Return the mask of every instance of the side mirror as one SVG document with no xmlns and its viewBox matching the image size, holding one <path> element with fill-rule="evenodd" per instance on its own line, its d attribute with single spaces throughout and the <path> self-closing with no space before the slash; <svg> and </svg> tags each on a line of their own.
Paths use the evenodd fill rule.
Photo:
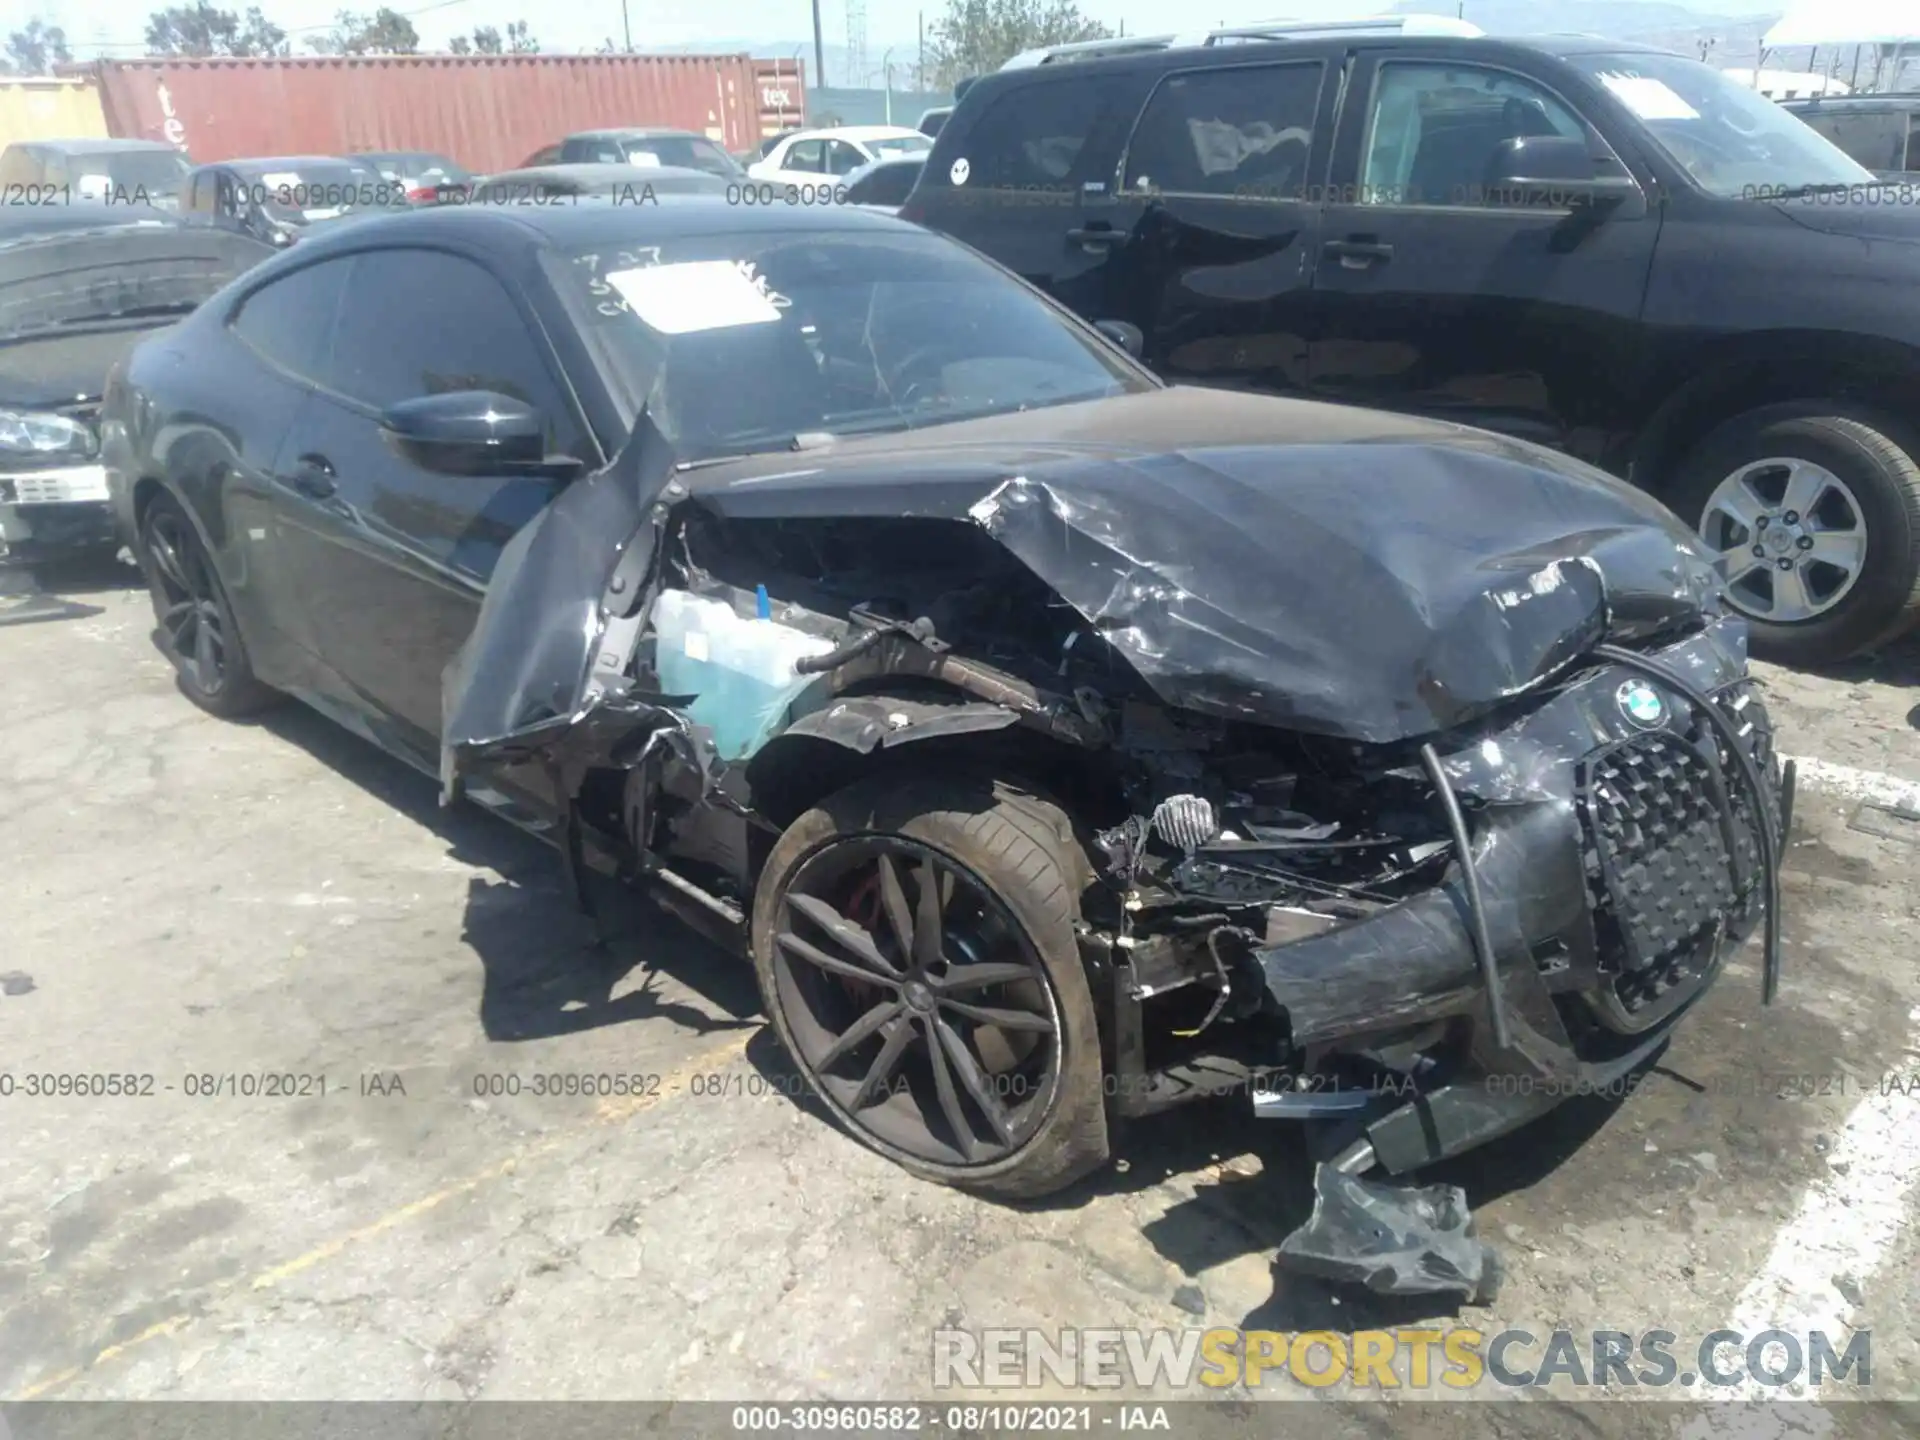
<svg viewBox="0 0 1920 1440">
<path fill-rule="evenodd" d="M 400 456 L 429 471 L 454 475 L 550 474 L 578 463 L 550 461 L 545 454 L 545 423 L 538 410 L 518 399 L 490 391 L 457 391 L 430 395 L 399 402 L 385 411 L 379 423 L 384 441 Z"/>
<path fill-rule="evenodd" d="M 1141 357 L 1144 347 L 1144 335 L 1140 328 L 1128 322 L 1119 320 L 1101 320 L 1095 322 L 1094 328 L 1107 339 L 1136 360 Z"/>
<path fill-rule="evenodd" d="M 1501 141 L 1488 168 L 1486 190 L 1493 203 L 1545 205 L 1556 208 L 1578 205 L 1615 205 L 1638 192 L 1638 185 L 1626 176 L 1599 176 L 1587 139 L 1558 136 L 1516 137 Z"/>
</svg>

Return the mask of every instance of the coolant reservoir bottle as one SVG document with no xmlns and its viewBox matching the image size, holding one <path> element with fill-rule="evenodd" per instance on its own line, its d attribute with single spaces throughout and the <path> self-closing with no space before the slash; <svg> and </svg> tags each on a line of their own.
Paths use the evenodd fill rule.
<svg viewBox="0 0 1920 1440">
<path fill-rule="evenodd" d="M 664 693 L 696 696 L 688 711 L 693 721 L 710 729 L 719 758 L 730 761 L 750 756 L 784 724 L 791 705 L 818 677 L 795 674 L 794 664 L 803 657 L 829 653 L 834 643 L 764 617 L 742 617 L 726 602 L 667 589 L 655 601 L 656 665 Z"/>
</svg>

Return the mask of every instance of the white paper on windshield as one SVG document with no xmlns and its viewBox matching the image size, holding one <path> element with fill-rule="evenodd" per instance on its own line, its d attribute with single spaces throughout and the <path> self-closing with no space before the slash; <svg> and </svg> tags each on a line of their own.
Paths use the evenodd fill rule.
<svg viewBox="0 0 1920 1440">
<path fill-rule="evenodd" d="M 1607 73 L 1600 77 L 1605 85 L 1642 120 L 1686 120 L 1699 118 L 1699 113 L 1668 85 L 1656 78 Z"/>
<path fill-rule="evenodd" d="M 641 168 L 660 168 L 661 163 L 659 157 L 651 152 L 641 151 L 630 151 L 627 158 L 630 165 Z"/>
<path fill-rule="evenodd" d="M 607 273 L 605 278 L 639 319 L 662 334 L 675 335 L 777 321 L 781 310 L 730 260 L 646 266 Z"/>
<path fill-rule="evenodd" d="M 303 212 L 304 218 L 309 221 L 326 220 L 336 218 L 344 212 L 338 207 L 331 208 L 309 209 Z"/>
<path fill-rule="evenodd" d="M 302 181 L 298 174 L 289 172 L 273 172 L 264 174 L 261 179 L 262 186 L 269 190 L 292 189 L 301 185 Z"/>
</svg>

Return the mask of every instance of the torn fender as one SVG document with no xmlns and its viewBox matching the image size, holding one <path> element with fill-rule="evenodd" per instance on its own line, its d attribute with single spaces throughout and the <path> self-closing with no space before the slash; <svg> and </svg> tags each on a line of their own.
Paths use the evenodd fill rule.
<svg viewBox="0 0 1920 1440">
<path fill-rule="evenodd" d="M 914 700 L 878 695 L 843 697 L 797 720 L 764 748 L 762 754 L 790 736 L 828 741 L 865 755 L 881 747 L 892 747 L 938 737 L 999 730 L 1013 726 L 1021 719 L 1012 709 L 982 701 L 964 702 Z"/>
<path fill-rule="evenodd" d="M 627 697 L 625 672 L 667 506 L 656 502 L 670 484 L 671 458 L 645 423 L 612 466 L 569 485 L 503 547 L 473 630 L 444 672 L 442 688 L 441 773 L 444 801 L 457 793 L 460 775 L 487 762 L 509 762 L 554 754 L 596 709 L 608 712 L 570 747 L 605 756 L 626 736 L 656 726 L 669 713 L 644 700 Z M 575 754 L 566 769 L 579 769 L 590 757 Z"/>
</svg>

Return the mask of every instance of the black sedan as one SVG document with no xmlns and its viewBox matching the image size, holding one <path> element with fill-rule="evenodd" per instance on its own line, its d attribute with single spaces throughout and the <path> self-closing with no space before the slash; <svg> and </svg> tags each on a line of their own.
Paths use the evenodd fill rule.
<svg viewBox="0 0 1920 1440">
<path fill-rule="evenodd" d="M 317 226 L 406 207 L 409 203 L 404 185 L 388 179 L 364 160 L 329 157 L 293 156 L 228 161 L 194 168 L 185 181 L 182 211 L 189 223 L 207 225 L 277 247 L 291 244 Z"/>
<path fill-rule="evenodd" d="M 1642 1065 L 1763 919 L 1767 998 L 1777 977 L 1777 863 L 1792 805 L 1745 671 L 1744 632 L 1682 526 L 1653 501 L 1571 458 L 1465 428 L 1347 408 L 1161 385 L 1110 337 L 953 241 L 856 209 L 754 211 L 696 195 L 640 207 L 437 207 L 342 228 L 277 256 L 133 354 L 111 383 L 104 431 L 111 491 L 149 576 L 161 641 L 193 702 L 232 717 L 288 692 L 553 840 L 584 900 L 598 868 L 641 882 L 751 956 L 772 1024 L 821 1102 L 860 1140 L 920 1175 L 1003 1197 L 1047 1194 L 1106 1160 L 1111 1120 L 1230 1090 L 1330 1135 L 1314 1217 L 1282 1247 L 1287 1263 L 1375 1286 L 1486 1295 L 1496 1272 L 1457 1191 L 1408 1190 L 1399 1178 Z"/>
</svg>

